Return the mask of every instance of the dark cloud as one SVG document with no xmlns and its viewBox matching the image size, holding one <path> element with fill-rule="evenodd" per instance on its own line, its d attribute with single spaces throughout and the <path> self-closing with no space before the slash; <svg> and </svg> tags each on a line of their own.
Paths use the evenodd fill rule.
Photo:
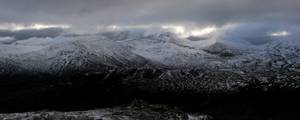
<svg viewBox="0 0 300 120">
<path fill-rule="evenodd" d="M 0 23 L 22 23 L 26 24 L 35 23 L 62 24 L 69 24 L 78 29 L 87 29 L 94 28 L 98 25 L 109 25 L 113 24 L 122 25 L 160 24 L 173 23 L 184 24 L 189 23 L 199 25 L 207 25 L 211 24 L 216 25 L 222 25 L 230 23 L 259 22 L 281 24 L 299 24 L 300 18 L 298 11 L 300 11 L 300 4 L 299 0 L 0 0 Z"/>
</svg>

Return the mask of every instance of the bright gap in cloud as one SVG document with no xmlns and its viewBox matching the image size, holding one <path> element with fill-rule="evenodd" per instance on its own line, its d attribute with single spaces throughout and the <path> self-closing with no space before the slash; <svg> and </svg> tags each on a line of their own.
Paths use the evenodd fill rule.
<svg viewBox="0 0 300 120">
<path fill-rule="evenodd" d="M 192 36 L 198 37 L 202 37 L 213 33 L 219 29 L 215 26 L 209 26 L 201 28 L 199 27 L 192 27 L 194 28 L 183 26 L 185 25 L 143 25 L 125 26 L 114 25 L 110 25 L 108 26 L 99 26 L 98 25 L 97 30 L 102 31 L 112 31 L 129 30 L 136 29 L 153 30 L 157 30 L 162 29 L 160 30 L 171 32 L 179 36 L 180 37 L 186 38 Z"/>
<path fill-rule="evenodd" d="M 116 31 L 125 30 L 140 29 L 147 29 L 152 27 L 149 25 L 131 25 L 133 26 L 128 25 L 124 26 L 126 25 L 112 25 L 104 26 L 98 25 L 96 29 L 101 32 L 102 31 Z"/>
<path fill-rule="evenodd" d="M 202 29 L 194 30 L 191 31 L 191 35 L 196 36 L 201 36 L 205 35 L 210 34 L 216 31 L 218 29 L 214 26 L 208 26 L 210 27 L 206 27 Z"/>
<path fill-rule="evenodd" d="M 289 36 L 291 34 L 287 31 L 280 31 L 276 32 L 273 32 L 269 35 L 276 37 L 280 37 Z"/>
<path fill-rule="evenodd" d="M 217 32 L 217 27 L 213 26 L 209 26 L 202 28 L 189 28 L 184 26 L 176 25 L 166 25 L 161 27 L 162 29 L 171 30 L 169 31 L 173 32 L 179 36 L 179 37 L 186 38 L 191 36 L 196 37 L 203 37 L 211 34 L 215 32 L 216 30 Z"/>
<path fill-rule="evenodd" d="M 163 25 L 107 25 L 109 26 L 101 25 L 97 26 L 97 31 L 100 32 L 105 32 L 124 31 L 133 31 L 138 30 L 136 31 L 142 30 L 144 33 L 144 35 L 155 34 L 165 32 L 169 32 L 174 34 L 178 36 L 176 37 L 183 38 L 195 37 L 204 38 L 208 38 L 214 35 L 219 29 L 219 28 L 213 25 L 208 26 L 204 27 L 194 27 L 196 26 L 191 27 L 183 25 L 173 24 L 167 24 Z"/>
<path fill-rule="evenodd" d="M 62 24 L 42 24 L 36 23 L 28 25 L 21 24 L 11 23 L 8 23 L 4 24 L 0 24 L 0 30 L 5 30 L 16 31 L 20 30 L 33 29 L 37 30 L 51 28 L 58 28 L 67 29 L 72 27 L 70 25 Z"/>
<path fill-rule="evenodd" d="M 186 30 L 187 29 L 183 26 L 179 25 L 165 25 L 161 26 L 162 29 L 169 30 L 172 32 L 174 32 L 176 34 L 185 34 Z"/>
</svg>

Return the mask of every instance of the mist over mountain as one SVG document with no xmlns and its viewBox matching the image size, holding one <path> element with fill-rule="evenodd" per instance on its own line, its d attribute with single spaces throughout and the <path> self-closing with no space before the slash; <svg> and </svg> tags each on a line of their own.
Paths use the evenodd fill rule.
<svg viewBox="0 0 300 120">
<path fill-rule="evenodd" d="M 13 32 L 2 32 L 2 36 L 0 52 L 2 59 L 10 59 L 16 62 L 22 68 L 38 71 L 50 71 L 55 69 L 66 69 L 69 63 L 73 67 L 80 69 L 86 69 L 84 64 L 102 64 L 114 67 L 125 66 L 137 66 L 142 67 L 146 66 L 165 67 L 194 67 L 203 65 L 227 67 L 234 66 L 245 59 L 252 61 L 266 62 L 270 59 L 278 59 L 276 58 L 269 58 L 270 55 L 277 54 L 281 54 L 277 57 L 284 57 L 281 59 L 287 59 L 295 61 L 298 60 L 297 49 L 299 49 L 299 43 L 294 34 L 278 36 L 272 34 L 268 29 L 263 31 L 256 31 L 257 27 L 246 29 L 242 26 L 222 28 L 205 39 L 201 38 L 192 40 L 188 39 L 194 35 L 182 36 L 186 33 L 177 33 L 176 31 L 161 29 L 146 28 L 142 29 L 129 28 L 107 31 L 103 31 L 96 34 L 84 34 L 73 35 L 69 33 L 61 34 L 63 30 L 54 28 L 37 30 L 24 30 Z M 292 57 L 288 58 L 290 54 L 296 54 Z M 8 39 L 10 37 L 15 39 Z M 24 35 L 24 33 L 30 33 Z M 59 67 L 53 65 L 59 65 Z"/>
</svg>

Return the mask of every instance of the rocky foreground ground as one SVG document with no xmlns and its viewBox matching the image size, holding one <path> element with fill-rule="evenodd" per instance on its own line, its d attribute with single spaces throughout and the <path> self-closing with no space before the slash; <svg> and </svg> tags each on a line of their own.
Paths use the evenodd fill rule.
<svg viewBox="0 0 300 120">
<path fill-rule="evenodd" d="M 44 111 L 34 112 L 18 113 L 4 114 L 0 114 L 0 119 L 3 120 L 211 120 L 212 116 L 201 114 L 189 114 L 175 107 L 171 107 L 166 105 L 154 105 L 148 104 L 143 101 L 133 101 L 135 102 L 127 106 L 116 107 L 112 108 L 106 108 L 94 110 L 85 111 L 65 112 Z"/>
<path fill-rule="evenodd" d="M 273 119 L 277 120 L 286 119 L 290 119 L 295 120 L 299 118 L 299 113 L 296 109 L 300 107 L 299 98 L 300 75 L 297 71 L 281 69 L 255 69 L 258 71 L 236 70 L 194 69 L 163 69 L 143 68 L 135 69 L 116 69 L 99 72 L 92 72 L 67 76 L 68 75 L 58 77 L 45 74 L 44 76 L 34 75 L 23 75 L 6 76 L 2 81 L 1 88 L 0 112 L 9 114 L 2 114 L 1 118 L 14 120 L 23 119 L 65 119 L 69 120 L 90 119 L 136 119 L 140 120 L 149 119 L 183 119 L 198 119 L 202 120 L 217 119 L 233 120 L 246 119 L 250 120 L 255 119 Z M 137 99 L 141 99 L 150 103 L 138 102 L 131 103 Z M 49 111 L 82 111 L 80 112 L 46 112 Z M 39 112 L 26 112 L 28 111 L 41 111 Z"/>
</svg>

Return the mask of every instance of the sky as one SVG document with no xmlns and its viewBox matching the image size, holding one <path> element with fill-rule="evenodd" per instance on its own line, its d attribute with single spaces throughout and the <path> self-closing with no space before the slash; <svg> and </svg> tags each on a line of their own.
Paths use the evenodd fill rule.
<svg viewBox="0 0 300 120">
<path fill-rule="evenodd" d="M 180 31 L 182 25 L 187 29 L 195 27 L 199 27 L 203 29 L 209 29 L 213 27 L 222 28 L 229 26 L 239 25 L 238 29 L 245 28 L 243 29 L 249 28 L 256 31 L 264 31 L 264 35 L 273 30 L 273 34 L 286 32 L 293 32 L 287 30 L 294 29 L 299 29 L 294 27 L 300 25 L 300 16 L 298 13 L 300 10 L 300 0 L 0 0 L 0 29 L 19 30 L 32 27 L 40 29 L 47 25 L 53 27 L 70 28 L 75 31 L 81 31 L 90 32 L 98 29 L 102 27 L 111 27 L 113 28 L 121 26 L 129 28 L 133 26 L 158 26 L 174 28 Z"/>
</svg>

